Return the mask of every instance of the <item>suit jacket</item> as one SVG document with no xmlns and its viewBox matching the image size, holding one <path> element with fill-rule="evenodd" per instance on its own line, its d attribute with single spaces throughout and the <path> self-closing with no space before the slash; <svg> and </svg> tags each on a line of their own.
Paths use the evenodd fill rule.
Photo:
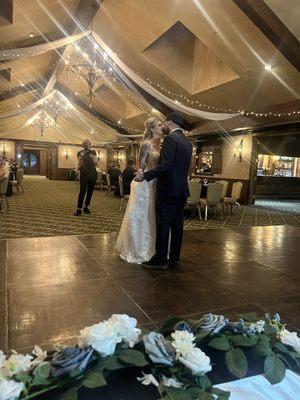
<svg viewBox="0 0 300 400">
<path fill-rule="evenodd" d="M 159 163 L 157 167 L 144 173 L 144 177 L 148 182 L 155 178 L 158 178 L 157 185 L 157 191 L 158 197 L 189 197 L 188 179 L 188 175 L 192 152 L 192 145 L 180 129 L 174 131 L 165 137 L 161 151 Z"/>
<path fill-rule="evenodd" d="M 134 168 L 130 167 L 127 167 L 123 170 L 122 175 L 123 181 L 124 193 L 125 195 L 129 195 L 130 193 L 130 187 L 131 183 L 135 176 L 136 171 Z"/>
</svg>

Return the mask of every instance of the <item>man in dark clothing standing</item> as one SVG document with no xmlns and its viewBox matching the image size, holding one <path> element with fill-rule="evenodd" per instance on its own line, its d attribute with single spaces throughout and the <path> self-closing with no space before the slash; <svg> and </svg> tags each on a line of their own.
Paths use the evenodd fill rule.
<svg viewBox="0 0 300 400">
<path fill-rule="evenodd" d="M 84 213 L 89 214 L 90 212 L 88 207 L 90 204 L 94 188 L 95 183 L 97 179 L 97 170 L 96 172 L 97 159 L 95 150 L 91 150 L 91 144 L 90 140 L 86 139 L 82 144 L 83 150 L 78 152 L 77 155 L 79 166 L 78 166 L 80 173 L 80 192 L 79 192 L 77 209 L 74 215 L 79 217 L 82 213 L 82 208 Z M 83 207 L 84 202 L 84 209 Z"/>
<path fill-rule="evenodd" d="M 189 140 L 185 137 L 184 131 L 186 127 L 185 121 L 181 115 L 176 113 L 170 113 L 166 119 L 165 126 L 167 135 L 164 140 L 160 156 L 160 161 L 157 167 L 144 173 L 143 176 L 138 176 L 137 180 L 144 180 L 150 181 L 157 178 L 157 202 L 156 206 L 157 224 L 156 253 L 154 257 L 147 263 L 143 264 L 145 268 L 152 269 L 159 269 L 163 270 L 174 266 L 179 263 L 183 234 L 183 224 L 184 218 L 183 213 L 187 198 L 189 196 L 188 179 L 189 168 L 192 154 L 192 145 Z M 169 258 L 168 260 L 168 253 L 169 235 L 171 231 L 171 238 Z"/>
<path fill-rule="evenodd" d="M 134 161 L 130 159 L 131 160 L 128 160 L 126 168 L 123 170 L 122 174 L 124 193 L 125 195 L 129 195 L 130 193 L 130 187 L 131 183 L 135 176 L 136 172 L 136 170 L 134 166 Z"/>
</svg>

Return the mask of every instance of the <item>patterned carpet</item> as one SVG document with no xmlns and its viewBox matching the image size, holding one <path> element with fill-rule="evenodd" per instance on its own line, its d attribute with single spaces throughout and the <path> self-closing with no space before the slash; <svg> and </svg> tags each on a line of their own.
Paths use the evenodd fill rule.
<svg viewBox="0 0 300 400">
<path fill-rule="evenodd" d="M 84 215 L 80 218 L 72 216 L 75 208 L 79 186 L 73 182 L 59 181 L 51 181 L 39 178 L 25 177 L 24 184 L 24 195 L 15 194 L 8 199 L 10 210 L 0 215 L 1 226 L 0 239 L 22 237 L 32 237 L 105 233 L 118 231 L 123 217 L 123 212 L 118 212 L 120 200 L 112 194 L 108 196 L 104 193 L 96 190 L 93 197 L 91 215 Z M 230 216 L 226 215 L 223 220 L 215 216 L 206 221 L 199 221 L 197 217 L 192 218 L 188 215 L 185 221 L 185 230 L 209 229 L 227 227 L 276 225 L 287 225 L 300 226 L 300 201 L 274 201 L 258 200 L 255 206 L 241 206 Z"/>
</svg>

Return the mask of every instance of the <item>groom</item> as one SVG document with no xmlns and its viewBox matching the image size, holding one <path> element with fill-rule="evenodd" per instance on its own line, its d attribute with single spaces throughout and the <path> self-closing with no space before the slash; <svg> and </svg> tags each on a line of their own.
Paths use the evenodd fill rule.
<svg viewBox="0 0 300 400">
<path fill-rule="evenodd" d="M 156 205 L 157 225 L 156 254 L 149 262 L 142 264 L 146 269 L 154 269 L 165 270 L 179 263 L 183 234 L 183 213 L 187 198 L 189 196 L 188 181 L 189 168 L 192 154 L 192 145 L 189 140 L 185 137 L 184 131 L 186 127 L 185 121 L 181 115 L 176 113 L 172 113 L 167 116 L 165 124 L 166 136 L 163 143 L 158 166 L 151 170 L 147 171 L 137 179 L 150 181 L 157 178 L 157 201 Z M 170 251 L 168 260 L 169 236 L 171 231 L 171 236 Z"/>
</svg>

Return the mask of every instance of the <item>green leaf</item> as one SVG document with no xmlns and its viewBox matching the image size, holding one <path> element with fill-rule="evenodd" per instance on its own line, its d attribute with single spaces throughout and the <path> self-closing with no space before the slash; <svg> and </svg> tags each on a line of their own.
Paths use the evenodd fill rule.
<svg viewBox="0 0 300 400">
<path fill-rule="evenodd" d="M 249 337 L 242 335 L 237 335 L 231 337 L 232 344 L 236 346 L 248 347 L 252 347 L 256 345 L 258 340 L 258 337 L 253 335 L 254 336 Z"/>
<path fill-rule="evenodd" d="M 243 378 L 247 374 L 248 366 L 247 358 L 242 350 L 238 348 L 234 348 L 234 349 L 228 351 L 225 356 L 225 362 L 227 367 L 231 373 L 233 375 L 239 378 Z"/>
<path fill-rule="evenodd" d="M 277 333 L 276 328 L 272 326 L 271 325 L 269 322 L 266 322 L 264 326 L 264 331 L 266 335 L 270 335 L 275 334 Z"/>
<path fill-rule="evenodd" d="M 195 342 L 198 344 L 206 337 L 210 334 L 210 331 L 204 331 L 197 333 L 195 336 Z"/>
<path fill-rule="evenodd" d="M 125 368 L 126 368 L 126 364 L 125 366 L 124 363 L 120 363 L 120 362 L 118 359 L 118 357 L 111 357 L 106 360 L 106 361 L 103 365 L 103 369 L 109 370 L 111 371 L 120 369 Z"/>
<path fill-rule="evenodd" d="M 258 317 L 256 313 L 254 312 L 249 312 L 251 313 L 238 314 L 239 317 L 248 322 L 256 322 L 258 319 Z"/>
<path fill-rule="evenodd" d="M 85 387 L 92 389 L 100 387 L 105 386 L 107 383 L 102 373 L 100 372 L 91 372 L 93 371 L 89 372 L 83 380 L 82 383 Z"/>
<path fill-rule="evenodd" d="M 22 382 L 26 384 L 31 382 L 32 381 L 32 377 L 29 375 L 24 373 L 20 373 L 16 375 L 15 378 L 17 381 Z"/>
<path fill-rule="evenodd" d="M 46 379 L 48 378 L 50 374 L 51 364 L 48 362 L 44 362 L 40 364 L 34 369 L 33 374 L 36 378 L 42 379 Z"/>
<path fill-rule="evenodd" d="M 147 365 L 148 365 L 148 363 L 143 353 L 139 351 L 131 349 L 127 349 L 127 350 L 122 351 L 119 356 L 119 359 L 127 364 L 134 365 L 139 367 L 143 367 Z"/>
<path fill-rule="evenodd" d="M 174 330 L 174 326 L 179 322 L 183 321 L 183 319 L 179 317 L 173 317 L 173 318 L 166 320 L 162 325 L 159 331 L 160 332 L 163 334 L 167 333 L 168 334 Z"/>
<path fill-rule="evenodd" d="M 211 387 L 212 385 L 212 384 L 209 378 L 205 375 L 203 376 L 197 376 L 195 379 L 197 386 L 198 386 L 202 389 L 205 390 Z"/>
<path fill-rule="evenodd" d="M 265 336 L 261 336 L 259 341 L 254 348 L 255 354 L 258 356 L 267 356 L 271 354 L 272 352 L 271 345 L 270 347 L 270 342 L 269 338 Z"/>
<path fill-rule="evenodd" d="M 229 340 L 226 336 L 220 336 L 212 339 L 207 345 L 218 350 L 222 350 L 226 351 L 232 348 L 231 347 Z"/>
<path fill-rule="evenodd" d="M 204 391 L 201 389 L 195 387 L 188 389 L 178 389 L 170 387 L 165 387 L 165 390 L 168 396 L 164 397 L 164 400 L 195 400 L 193 399 L 202 400 L 215 400 L 214 396 L 209 393 Z"/>
<path fill-rule="evenodd" d="M 217 388 L 213 388 L 212 393 L 218 396 L 218 400 L 228 400 L 230 397 L 230 392 L 221 390 L 222 389 Z"/>
<path fill-rule="evenodd" d="M 273 354 L 266 357 L 264 365 L 264 369 L 266 377 L 269 381 L 271 384 L 275 384 L 281 382 L 284 377 L 285 377 L 286 369 L 284 364 L 280 358 L 275 354 Z"/>
<path fill-rule="evenodd" d="M 289 355 L 290 351 L 285 345 L 284 346 L 281 342 L 277 342 L 274 347 L 278 350 L 283 353 L 288 353 Z"/>
<path fill-rule="evenodd" d="M 71 388 L 64 392 L 62 396 L 60 396 L 60 400 L 77 400 L 78 398 L 78 393 L 76 389 L 75 388 Z"/>
</svg>

